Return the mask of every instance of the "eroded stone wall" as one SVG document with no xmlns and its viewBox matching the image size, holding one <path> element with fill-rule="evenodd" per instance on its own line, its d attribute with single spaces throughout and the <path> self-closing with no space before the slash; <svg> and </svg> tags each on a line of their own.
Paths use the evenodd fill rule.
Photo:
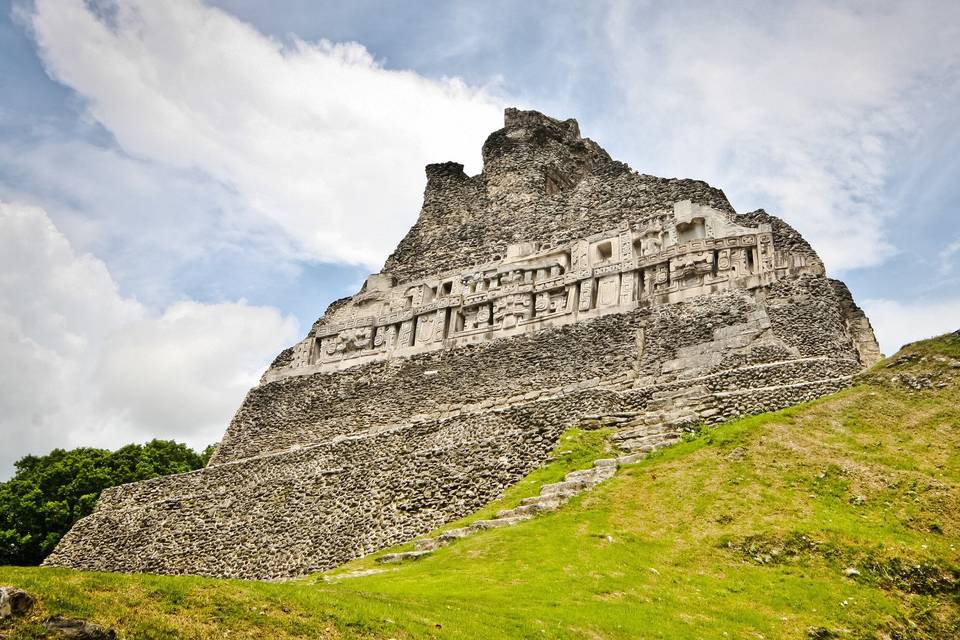
<svg viewBox="0 0 960 640">
<path fill-rule="evenodd" d="M 216 463 L 324 440 L 340 434 L 344 435 L 379 426 L 401 423 L 424 417 L 448 416 L 468 405 L 486 408 L 503 405 L 508 398 L 577 384 L 593 378 L 610 377 L 635 370 L 636 329 L 649 312 L 641 311 L 631 314 L 604 316 L 593 321 L 450 350 L 421 354 L 409 358 L 371 363 L 336 372 L 283 378 L 251 390 L 231 424 L 217 454 Z"/>
</svg>

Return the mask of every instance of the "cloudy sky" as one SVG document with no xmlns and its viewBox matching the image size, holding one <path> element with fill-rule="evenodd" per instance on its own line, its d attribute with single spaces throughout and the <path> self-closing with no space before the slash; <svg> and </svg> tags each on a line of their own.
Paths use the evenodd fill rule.
<svg viewBox="0 0 960 640">
<path fill-rule="evenodd" d="M 156 437 L 175 438 L 199 448 L 218 440 L 236 406 L 276 352 L 297 340 L 331 300 L 354 292 L 417 217 L 426 163 L 456 159 L 477 173 L 484 136 L 501 125 L 504 106 L 521 106 L 579 120 L 582 132 L 642 173 L 703 179 L 723 189 L 739 212 L 763 207 L 787 219 L 813 242 L 833 275 L 845 279 L 872 319 L 884 351 L 960 325 L 960 2 L 830 2 L 424 1 L 356 0 L 346 3 L 299 0 L 0 0 L 0 452 L 0 480 L 10 475 L 14 459 L 60 446 L 115 446 Z"/>
</svg>

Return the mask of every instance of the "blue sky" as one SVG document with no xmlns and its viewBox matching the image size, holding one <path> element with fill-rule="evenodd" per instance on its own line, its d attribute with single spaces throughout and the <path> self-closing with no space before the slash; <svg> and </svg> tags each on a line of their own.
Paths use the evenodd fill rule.
<svg viewBox="0 0 960 640">
<path fill-rule="evenodd" d="M 456 159 L 476 173 L 484 136 L 500 126 L 503 106 L 520 106 L 579 120 L 582 132 L 642 173 L 703 179 L 724 190 L 739 212 L 763 208 L 788 220 L 812 241 L 832 274 L 845 280 L 870 315 L 884 349 L 960 326 L 960 185 L 956 152 L 960 142 L 960 5 L 954 2 L 485 2 L 293 1 L 1 0 L 0 13 L 0 437 L 12 445 L 0 453 L 0 478 L 10 473 L 12 459 L 58 446 L 114 446 L 151 437 L 173 437 L 198 446 L 217 440 L 243 395 L 275 353 L 300 337 L 331 300 L 354 292 L 417 217 L 425 163 Z"/>
</svg>

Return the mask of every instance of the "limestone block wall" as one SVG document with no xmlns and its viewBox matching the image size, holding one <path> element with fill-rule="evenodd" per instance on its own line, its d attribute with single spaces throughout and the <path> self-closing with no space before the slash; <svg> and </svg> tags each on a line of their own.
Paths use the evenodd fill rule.
<svg viewBox="0 0 960 640">
<path fill-rule="evenodd" d="M 374 436 L 319 445 L 300 451 L 248 459 L 190 473 L 114 488 L 104 493 L 95 512 L 76 525 L 45 564 L 49 566 L 71 566 L 94 570 L 143 572 L 265 579 L 285 578 L 325 569 L 350 559 L 411 538 L 486 504 L 543 458 L 557 438 L 557 426 L 546 429 L 522 420 L 484 416 L 483 420 L 465 417 L 443 423 L 434 422 Z"/>
<path fill-rule="evenodd" d="M 779 408 L 842 388 L 847 382 L 841 378 L 825 382 L 797 383 L 786 388 L 730 391 L 714 393 L 688 382 L 623 392 L 594 388 L 521 406 L 401 427 L 392 431 L 219 465 L 196 472 L 113 488 L 104 493 L 95 512 L 76 525 L 45 564 L 94 570 L 189 574 L 261 579 L 287 578 L 329 568 L 367 553 L 420 536 L 440 525 L 473 512 L 542 462 L 564 427 L 588 416 L 679 411 L 703 414 L 704 420 Z M 757 383 L 757 374 L 743 371 L 743 382 Z"/>
<path fill-rule="evenodd" d="M 607 315 L 588 321 L 461 348 L 357 366 L 343 371 L 285 378 L 251 389 L 224 437 L 213 464 L 319 442 L 335 437 L 415 420 L 454 415 L 459 412 L 530 400 L 549 391 L 553 396 L 591 379 L 605 380 L 628 374 L 634 377 L 667 376 L 680 367 L 690 375 L 760 363 L 818 355 L 854 357 L 839 299 L 826 279 L 810 276 L 783 281 L 756 293 L 734 292 L 704 296 L 682 304 L 639 308 L 630 313 Z M 764 323 L 714 341 L 713 326 L 744 324 L 758 303 L 754 296 L 762 297 Z M 639 329 L 646 329 L 642 355 L 636 354 Z"/>
<path fill-rule="evenodd" d="M 842 281 L 832 279 L 828 281 L 832 287 L 841 307 L 843 315 L 846 331 L 850 336 L 853 342 L 860 360 L 867 366 L 871 366 L 883 358 L 870 321 L 862 310 L 855 302 L 850 291 Z"/>
<path fill-rule="evenodd" d="M 636 332 L 648 312 L 642 311 L 635 314 L 606 316 L 594 321 L 453 350 L 423 354 L 404 359 L 372 363 L 337 372 L 285 378 L 252 389 L 227 430 L 213 463 L 217 463 L 312 443 L 374 427 L 410 421 L 416 417 L 440 415 L 461 409 L 465 405 L 485 404 L 488 409 L 506 398 L 571 385 L 593 378 L 608 377 L 635 370 Z"/>
</svg>

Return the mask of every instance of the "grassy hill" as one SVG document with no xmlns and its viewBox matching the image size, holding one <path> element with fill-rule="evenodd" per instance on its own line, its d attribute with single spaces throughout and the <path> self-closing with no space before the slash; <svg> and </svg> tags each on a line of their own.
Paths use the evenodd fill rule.
<svg viewBox="0 0 960 640">
<path fill-rule="evenodd" d="M 179 577 L 97 574 L 33 568 L 0 567 L 0 584 L 16 584 L 37 596 L 41 604 L 29 618 L 0 626 L 0 637 L 43 638 L 41 618 L 56 613 L 89 619 L 114 628 L 125 638 L 756 638 L 947 639 L 960 635 L 960 338 L 955 334 L 911 345 L 862 376 L 855 387 L 816 402 L 723 425 L 620 470 L 616 477 L 554 512 L 509 528 L 480 532 L 420 560 L 387 568 L 365 558 L 326 575 L 275 584 Z M 596 433 L 572 432 L 554 461 L 510 492 L 499 505 L 505 507 L 602 454 L 603 442 Z M 378 567 L 382 573 L 356 575 Z"/>
</svg>

